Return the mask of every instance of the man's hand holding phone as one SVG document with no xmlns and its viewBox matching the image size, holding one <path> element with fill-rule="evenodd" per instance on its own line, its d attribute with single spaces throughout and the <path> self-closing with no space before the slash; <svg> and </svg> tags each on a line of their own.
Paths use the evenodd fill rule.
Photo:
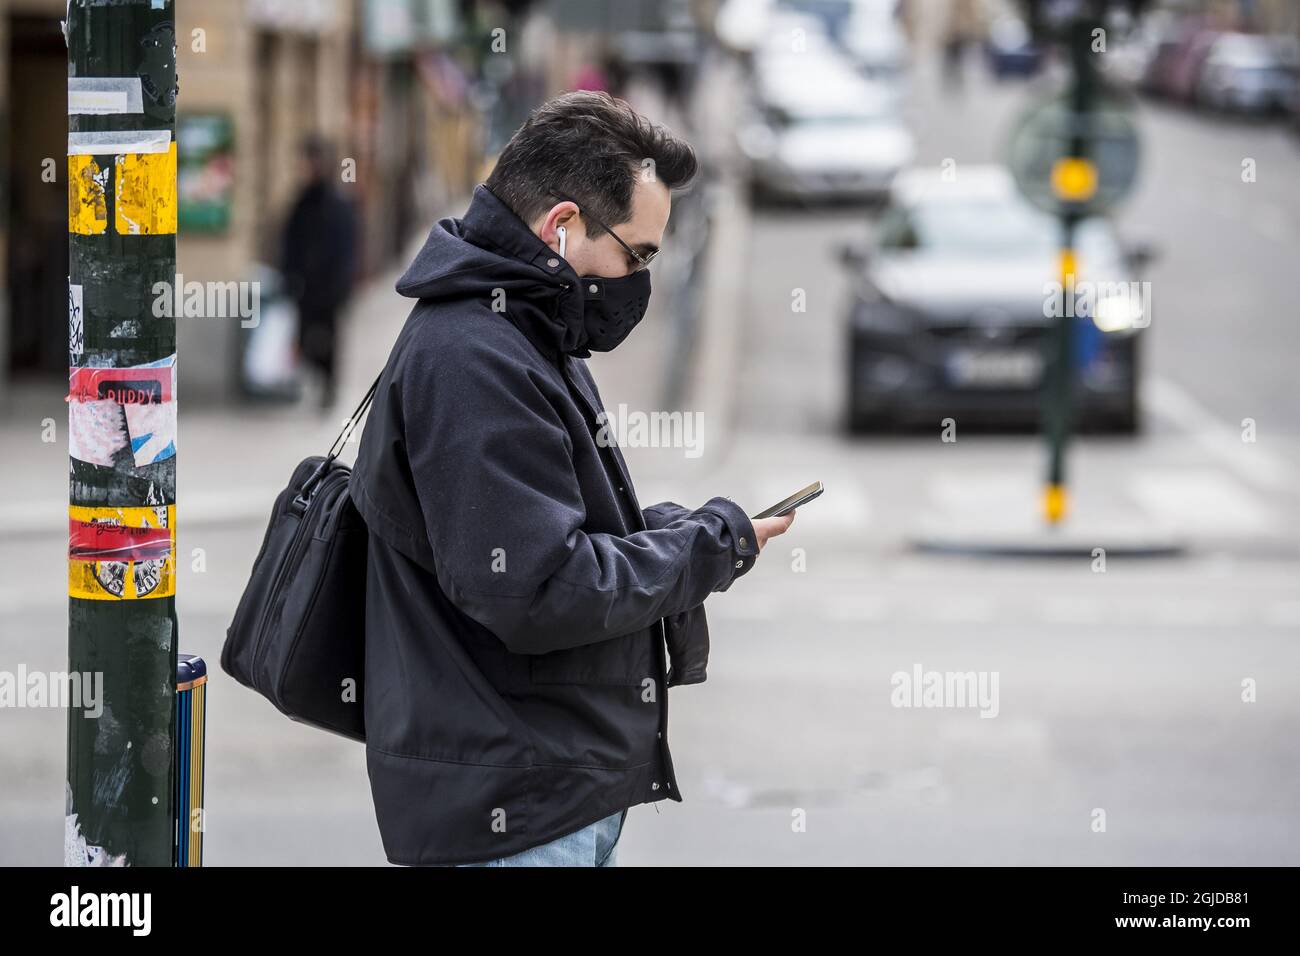
<svg viewBox="0 0 1300 956">
<path fill-rule="evenodd" d="M 769 538 L 782 534 L 790 527 L 797 507 L 814 499 L 822 494 L 824 490 L 823 482 L 817 481 L 751 518 L 760 552 Z"/>
<path fill-rule="evenodd" d="M 793 510 L 780 517 L 751 519 L 760 552 L 769 538 L 782 534 L 790 527 L 795 515 Z"/>
</svg>

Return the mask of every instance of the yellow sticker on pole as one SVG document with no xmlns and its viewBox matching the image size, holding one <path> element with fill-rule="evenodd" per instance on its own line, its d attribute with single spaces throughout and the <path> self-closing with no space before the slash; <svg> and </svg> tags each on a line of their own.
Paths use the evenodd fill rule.
<svg viewBox="0 0 1300 956">
<path fill-rule="evenodd" d="M 117 232 L 122 235 L 162 235 L 175 234 L 177 230 L 177 163 L 176 142 L 172 141 L 165 152 L 131 153 L 116 156 L 116 203 L 115 224 Z"/>
<path fill-rule="evenodd" d="M 168 597 L 175 595 L 175 505 L 152 507 L 69 507 L 69 597 L 91 600 L 129 600 Z"/>
<path fill-rule="evenodd" d="M 1053 190 L 1058 198 L 1067 202 L 1080 203 L 1090 201 L 1095 195 L 1098 188 L 1098 172 L 1096 166 L 1089 160 L 1077 157 L 1064 157 L 1057 160 L 1052 169 L 1051 178 Z"/>
<path fill-rule="evenodd" d="M 102 169 L 92 155 L 68 155 L 68 185 L 69 229 L 70 233 L 82 235 L 99 235 L 106 232 L 108 223 L 106 193 L 111 168 Z"/>
<path fill-rule="evenodd" d="M 175 560 L 173 555 L 166 558 L 132 562 L 69 562 L 69 597 L 88 600 L 132 600 L 171 597 L 175 595 Z"/>
</svg>

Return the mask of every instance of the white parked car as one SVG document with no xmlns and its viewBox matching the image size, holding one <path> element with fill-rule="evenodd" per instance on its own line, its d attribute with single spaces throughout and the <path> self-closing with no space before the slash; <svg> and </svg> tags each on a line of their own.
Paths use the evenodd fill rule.
<svg viewBox="0 0 1300 956">
<path fill-rule="evenodd" d="M 893 87 L 864 78 L 847 59 L 830 55 L 774 53 L 755 59 L 756 85 L 752 115 L 740 128 L 739 146 L 749 161 L 755 193 L 761 197 L 805 199 L 837 198 L 870 199 L 885 195 L 895 174 L 913 159 L 915 143 L 899 112 Z"/>
<path fill-rule="evenodd" d="M 885 82 L 903 83 L 909 58 L 908 41 L 896 14 L 897 0 L 858 0 L 844 24 L 839 39 L 852 60 L 869 78 Z"/>
</svg>

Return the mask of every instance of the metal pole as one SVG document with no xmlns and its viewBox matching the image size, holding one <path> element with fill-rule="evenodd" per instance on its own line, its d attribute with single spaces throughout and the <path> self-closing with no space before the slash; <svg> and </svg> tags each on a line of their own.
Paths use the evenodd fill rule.
<svg viewBox="0 0 1300 956">
<path fill-rule="evenodd" d="M 69 710 L 65 862 L 70 865 L 172 865 L 173 845 L 177 647 L 175 526 L 176 338 L 171 298 L 176 275 L 176 50 L 173 0 L 71 0 L 68 7 L 69 341 L 69 672 L 86 680 L 102 679 L 102 711 L 96 718 L 75 707 Z"/>
<path fill-rule="evenodd" d="M 1049 373 L 1045 393 L 1045 424 L 1049 454 L 1048 477 L 1043 499 L 1044 516 L 1050 524 L 1057 524 L 1066 517 L 1069 507 L 1066 485 L 1066 452 L 1074 420 L 1074 374 L 1072 350 L 1074 311 L 1073 307 L 1063 309 L 1053 328 L 1049 348 Z M 1083 129 L 1075 128 L 1065 158 L 1059 163 L 1054 179 L 1058 195 L 1065 203 L 1061 215 L 1062 232 L 1059 271 L 1064 294 L 1072 304 L 1077 275 L 1075 236 L 1082 215 L 1069 202 L 1090 198 L 1096 186 L 1096 171 L 1089 155 L 1089 137 Z M 1095 104 L 1098 80 L 1091 50 L 1094 18 L 1081 14 L 1070 26 L 1069 41 L 1074 77 L 1070 98 L 1070 112 L 1078 122 L 1091 114 Z"/>
</svg>

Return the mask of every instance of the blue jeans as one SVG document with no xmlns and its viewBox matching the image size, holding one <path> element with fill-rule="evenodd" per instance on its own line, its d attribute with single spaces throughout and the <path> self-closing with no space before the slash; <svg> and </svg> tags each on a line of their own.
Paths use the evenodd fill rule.
<svg viewBox="0 0 1300 956">
<path fill-rule="evenodd" d="M 624 809 L 574 832 L 516 854 L 479 863 L 459 864 L 455 866 L 530 866 L 607 867 L 616 866 L 616 850 L 627 811 Z"/>
</svg>

